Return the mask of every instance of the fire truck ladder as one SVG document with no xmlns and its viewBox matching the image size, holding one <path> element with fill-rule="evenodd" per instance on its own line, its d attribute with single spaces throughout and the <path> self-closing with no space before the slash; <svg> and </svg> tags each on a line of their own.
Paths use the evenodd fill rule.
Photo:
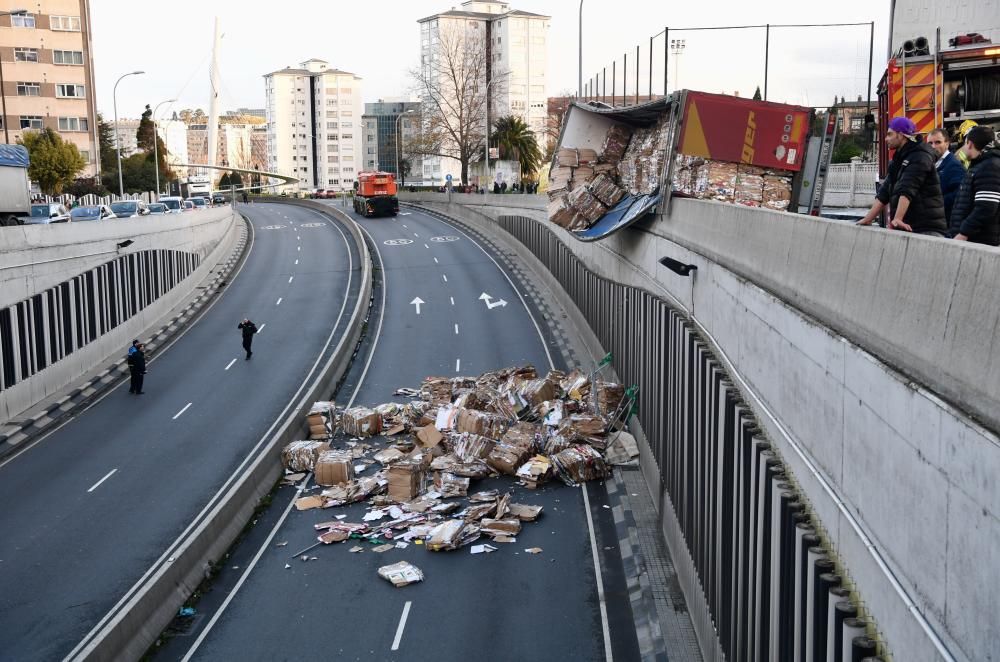
<svg viewBox="0 0 1000 662">
<path fill-rule="evenodd" d="M 835 112 L 827 112 L 824 123 L 826 128 L 823 136 L 820 151 L 820 155 L 816 163 L 816 169 L 812 176 L 813 188 L 811 202 L 807 214 L 816 216 L 820 215 L 826 181 L 834 149 L 834 144 L 839 124 L 839 115 Z"/>
</svg>

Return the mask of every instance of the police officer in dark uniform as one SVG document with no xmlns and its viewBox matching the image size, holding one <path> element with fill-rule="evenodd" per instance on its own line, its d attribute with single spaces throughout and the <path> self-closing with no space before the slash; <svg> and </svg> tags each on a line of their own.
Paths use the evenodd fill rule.
<svg viewBox="0 0 1000 662">
<path fill-rule="evenodd" d="M 131 352 L 128 358 L 128 362 L 131 380 L 129 393 L 140 394 L 144 394 L 143 388 L 144 376 L 146 373 L 146 360 L 144 352 L 144 344 L 140 343 L 134 346 L 135 351 Z"/>
<path fill-rule="evenodd" d="M 256 334 L 258 330 L 255 324 L 246 317 L 237 327 L 242 331 L 243 347 L 246 352 L 246 360 L 250 359 L 252 355 L 252 342 L 254 334 Z"/>
</svg>

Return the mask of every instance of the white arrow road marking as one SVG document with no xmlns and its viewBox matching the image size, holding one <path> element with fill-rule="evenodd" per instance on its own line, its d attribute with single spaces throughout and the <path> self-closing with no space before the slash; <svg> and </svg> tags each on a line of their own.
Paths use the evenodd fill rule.
<svg viewBox="0 0 1000 662">
<path fill-rule="evenodd" d="M 507 302 L 501 298 L 494 303 L 491 296 L 484 292 L 479 298 L 479 299 L 484 301 L 490 310 L 498 306 L 506 306 Z"/>
<path fill-rule="evenodd" d="M 181 416 L 192 404 L 193 403 L 189 402 L 176 414 L 173 416 L 173 420 L 175 420 Z"/>
<path fill-rule="evenodd" d="M 402 636 L 411 606 L 411 601 L 406 601 L 404 606 L 394 639 L 392 645 L 391 650 L 394 651 L 398 650 Z"/>
<path fill-rule="evenodd" d="M 420 315 L 420 306 L 425 303 L 423 300 L 416 296 L 410 303 L 411 305 L 415 305 L 416 309 L 416 314 Z"/>
<path fill-rule="evenodd" d="M 226 366 L 225 370 L 228 371 L 236 361 L 237 359 L 233 358 L 230 363 Z"/>
<path fill-rule="evenodd" d="M 117 468 L 111 471 L 107 474 L 90 488 L 86 491 L 89 493 L 92 492 L 115 473 L 117 472 Z"/>
</svg>

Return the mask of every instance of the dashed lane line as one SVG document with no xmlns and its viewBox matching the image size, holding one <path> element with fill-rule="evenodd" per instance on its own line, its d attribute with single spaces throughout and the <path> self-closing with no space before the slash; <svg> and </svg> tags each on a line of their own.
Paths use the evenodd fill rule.
<svg viewBox="0 0 1000 662">
<path fill-rule="evenodd" d="M 119 469 L 115 468 L 98 481 L 86 491 L 90 493 L 97 489 L 98 487 L 115 473 Z"/>
<path fill-rule="evenodd" d="M 191 407 L 193 403 L 189 402 L 176 414 L 173 416 L 173 420 L 175 420 L 180 417 L 183 413 L 187 411 L 187 409 Z"/>
</svg>

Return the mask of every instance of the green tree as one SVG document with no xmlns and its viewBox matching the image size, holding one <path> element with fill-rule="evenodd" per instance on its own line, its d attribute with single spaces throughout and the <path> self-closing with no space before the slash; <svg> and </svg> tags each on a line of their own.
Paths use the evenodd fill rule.
<svg viewBox="0 0 1000 662">
<path fill-rule="evenodd" d="M 86 166 L 86 162 L 74 144 L 64 141 L 59 134 L 50 128 L 46 128 L 40 131 L 24 132 L 18 142 L 25 146 L 29 153 L 30 162 L 28 174 L 31 179 L 37 182 L 42 191 L 48 195 L 60 195 L 64 187 L 72 183 L 77 174 Z"/>
<path fill-rule="evenodd" d="M 237 172 L 230 173 L 230 185 L 240 188 L 243 186 L 243 181 L 241 173 Z"/>
<path fill-rule="evenodd" d="M 138 152 L 122 160 L 122 179 L 125 191 L 129 193 L 140 193 L 155 190 L 156 185 L 155 176 L 155 163 L 152 153 Z M 112 187 L 112 191 L 117 189 L 117 181 Z"/>
<path fill-rule="evenodd" d="M 110 191 L 96 178 L 91 178 L 85 177 L 76 179 L 71 183 L 63 188 L 63 192 L 69 194 L 79 197 L 90 194 L 93 194 L 101 197 L 109 195 Z"/>
<path fill-rule="evenodd" d="M 863 140 L 863 136 L 844 135 L 838 137 L 831 160 L 832 163 L 849 163 L 853 157 L 863 156 L 864 152 L 864 147 L 861 143 Z"/>
<path fill-rule="evenodd" d="M 153 151 L 154 147 L 154 142 L 155 130 L 152 118 L 152 111 L 149 105 L 147 104 L 144 111 L 141 116 L 136 135 L 138 149 L 145 151 Z"/>
<path fill-rule="evenodd" d="M 117 172 L 116 152 L 115 147 L 114 130 L 112 124 L 105 121 L 102 115 L 98 113 L 97 118 L 98 128 L 99 152 L 102 172 L 106 172 L 110 171 Z"/>
<path fill-rule="evenodd" d="M 508 115 L 498 119 L 495 124 L 495 129 L 490 140 L 490 144 L 499 147 L 500 159 L 515 160 L 519 161 L 522 176 L 531 175 L 536 172 L 543 158 L 534 135 L 522 118 L 514 115 Z"/>
<path fill-rule="evenodd" d="M 404 158 L 399 161 L 400 179 L 400 186 L 405 186 L 406 177 L 411 173 L 412 167 L 410 160 L 408 158 Z"/>
<path fill-rule="evenodd" d="M 218 185 L 220 189 L 227 189 L 231 186 L 231 182 L 230 177 L 228 171 L 222 175 L 219 181 Z"/>
</svg>

